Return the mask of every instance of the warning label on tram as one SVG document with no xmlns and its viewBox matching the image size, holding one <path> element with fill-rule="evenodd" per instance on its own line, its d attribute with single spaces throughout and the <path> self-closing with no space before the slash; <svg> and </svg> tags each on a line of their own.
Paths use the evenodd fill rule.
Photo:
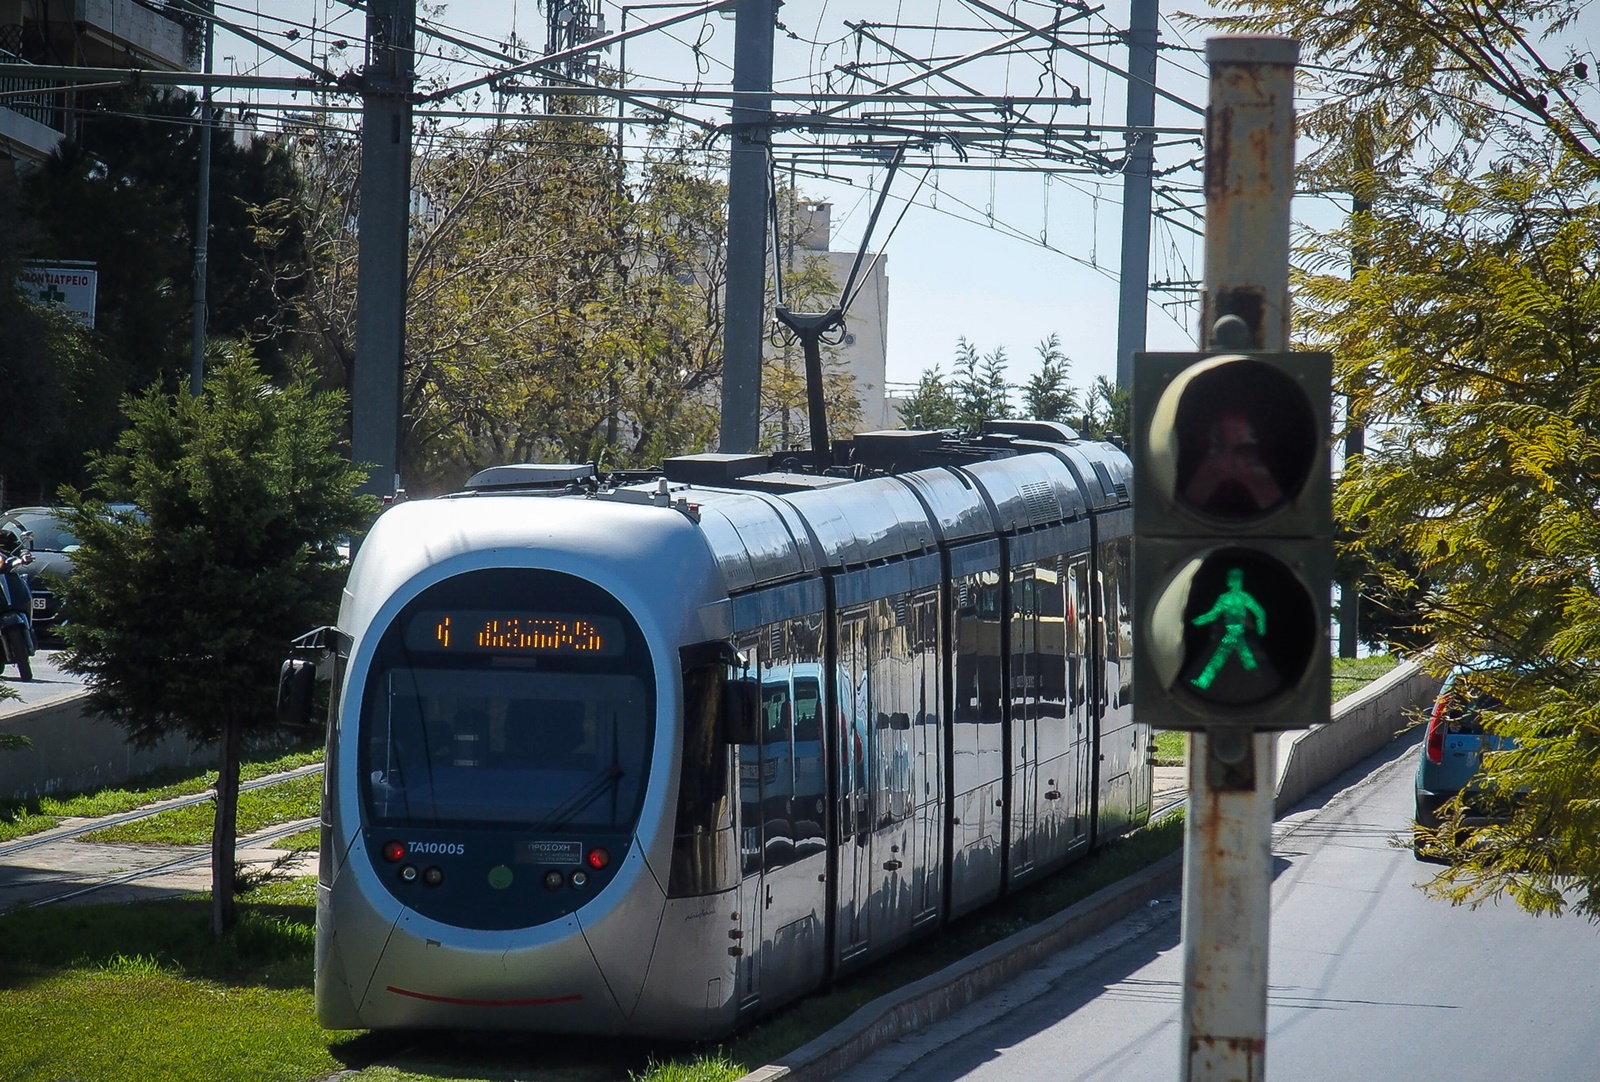
<svg viewBox="0 0 1600 1082">
<path fill-rule="evenodd" d="M 518 861 L 526 863 L 572 865 L 580 864 L 582 859 L 582 845 L 577 842 L 547 841 L 522 841 L 518 851 Z"/>
</svg>

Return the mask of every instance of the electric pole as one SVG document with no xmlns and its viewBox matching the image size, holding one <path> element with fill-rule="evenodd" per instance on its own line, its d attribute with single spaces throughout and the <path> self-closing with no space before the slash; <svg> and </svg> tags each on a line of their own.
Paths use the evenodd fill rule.
<svg viewBox="0 0 1600 1082">
<path fill-rule="evenodd" d="M 730 147 L 722 402 L 719 449 L 726 454 L 754 452 L 759 438 L 762 345 L 766 323 L 765 281 L 770 145 L 771 92 L 776 8 L 775 0 L 741 0 L 736 10 L 735 45 Z"/>
<path fill-rule="evenodd" d="M 380 496 L 393 495 L 400 486 L 398 470 L 400 406 L 404 355 L 412 112 L 411 96 L 414 79 L 415 0 L 368 0 L 366 62 L 362 75 L 363 114 L 359 221 L 360 237 L 357 277 L 357 347 L 351 390 L 353 461 L 372 464 L 373 469 L 363 490 Z"/>
<path fill-rule="evenodd" d="M 1117 341 L 1117 386 L 1124 389 L 1132 386 L 1132 355 L 1146 346 L 1153 169 L 1155 136 L 1153 131 L 1156 90 L 1156 46 L 1159 0 L 1132 0 L 1128 37 L 1128 68 L 1126 94 L 1126 157 L 1123 174 L 1123 222 L 1120 264 L 1118 336 Z"/>
</svg>

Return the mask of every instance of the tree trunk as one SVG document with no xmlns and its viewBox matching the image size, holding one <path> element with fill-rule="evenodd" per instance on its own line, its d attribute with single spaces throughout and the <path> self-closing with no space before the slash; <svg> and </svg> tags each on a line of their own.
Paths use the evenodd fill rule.
<svg viewBox="0 0 1600 1082">
<path fill-rule="evenodd" d="M 215 939 L 221 939 L 234 925 L 236 918 L 234 892 L 240 750 L 243 727 L 236 718 L 224 719 L 216 793 L 212 848 L 212 886 L 211 931 Z"/>
</svg>

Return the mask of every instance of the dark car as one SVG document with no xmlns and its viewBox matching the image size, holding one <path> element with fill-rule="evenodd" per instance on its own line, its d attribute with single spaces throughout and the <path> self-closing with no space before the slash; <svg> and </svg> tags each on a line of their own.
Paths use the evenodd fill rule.
<svg viewBox="0 0 1600 1082">
<path fill-rule="evenodd" d="M 1484 807 L 1477 783 L 1484 753 L 1514 747 L 1512 740 L 1484 731 L 1481 713 L 1500 706 L 1496 700 L 1470 687 L 1473 666 L 1464 665 L 1455 667 L 1446 678 L 1435 701 L 1419 759 L 1415 783 L 1415 824 L 1414 854 L 1420 859 L 1429 858 L 1433 831 L 1441 824 L 1440 809 L 1451 798 L 1461 793 L 1466 810 L 1463 826 L 1476 826 L 1491 822 L 1490 809 Z"/>
<path fill-rule="evenodd" d="M 59 639 L 59 631 L 66 621 L 61 599 L 53 581 L 70 576 L 73 570 L 73 554 L 79 546 L 78 539 L 67 526 L 60 508 L 43 506 L 13 508 L 0 515 L 0 525 L 9 524 L 20 533 L 31 534 L 29 545 L 34 555 L 33 561 L 21 570 L 29 583 L 33 599 L 33 619 L 36 636 L 44 640 Z M 132 505 L 112 505 L 112 511 L 131 510 Z"/>
</svg>

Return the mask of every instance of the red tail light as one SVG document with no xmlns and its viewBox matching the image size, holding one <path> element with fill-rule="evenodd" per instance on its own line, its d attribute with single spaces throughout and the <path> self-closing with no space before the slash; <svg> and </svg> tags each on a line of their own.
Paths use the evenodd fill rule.
<svg viewBox="0 0 1600 1082">
<path fill-rule="evenodd" d="M 1447 729 L 1448 697 L 1441 695 L 1437 700 L 1431 717 L 1426 737 L 1425 750 L 1428 760 L 1435 765 L 1442 764 L 1444 741 Z"/>
</svg>

